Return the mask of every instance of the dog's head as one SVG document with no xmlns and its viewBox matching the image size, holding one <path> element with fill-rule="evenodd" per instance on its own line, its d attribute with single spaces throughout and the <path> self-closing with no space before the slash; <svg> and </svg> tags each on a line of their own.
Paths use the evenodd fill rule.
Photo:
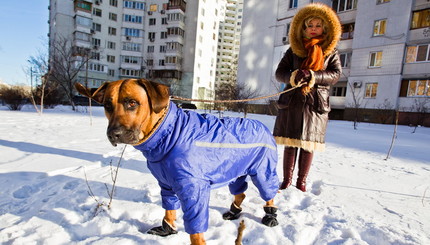
<svg viewBox="0 0 430 245">
<path fill-rule="evenodd" d="M 94 100 L 99 103 L 104 105 L 105 114 L 109 122 L 107 130 L 107 136 L 110 142 L 115 146 L 119 143 L 130 144 L 137 144 L 147 137 L 152 130 L 163 115 L 162 111 L 168 106 L 169 100 L 169 88 L 164 85 L 142 79 L 129 79 L 125 80 L 120 80 L 113 82 L 106 82 L 93 93 L 79 83 L 75 83 L 75 87 L 79 93 Z"/>
</svg>

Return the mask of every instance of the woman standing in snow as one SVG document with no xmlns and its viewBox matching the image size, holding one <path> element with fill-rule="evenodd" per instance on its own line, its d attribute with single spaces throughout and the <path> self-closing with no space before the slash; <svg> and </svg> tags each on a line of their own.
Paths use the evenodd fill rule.
<svg viewBox="0 0 430 245">
<path fill-rule="evenodd" d="M 292 91 L 281 95 L 278 102 L 279 109 L 274 128 L 274 135 L 278 144 L 285 145 L 283 165 L 283 181 L 279 189 L 285 189 L 291 185 L 296 159 L 298 154 L 298 175 L 296 187 L 302 191 L 306 192 L 306 179 L 312 162 L 314 151 L 323 151 L 325 146 L 325 136 L 330 108 L 329 99 L 329 87 L 337 82 L 342 71 L 340 61 L 336 47 L 341 34 L 341 26 L 337 15 L 330 7 L 319 3 L 314 3 L 306 6 L 298 11 L 291 23 L 289 35 L 290 47 L 278 65 L 276 72 L 276 77 L 279 82 L 287 83 L 286 90 L 302 82 L 303 86 Z"/>
</svg>

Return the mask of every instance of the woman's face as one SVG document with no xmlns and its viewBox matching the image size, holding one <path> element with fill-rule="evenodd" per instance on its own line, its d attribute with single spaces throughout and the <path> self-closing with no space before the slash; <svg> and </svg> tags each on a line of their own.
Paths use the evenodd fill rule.
<svg viewBox="0 0 430 245">
<path fill-rule="evenodd" d="M 317 36 L 319 36 L 323 34 L 323 29 L 322 20 L 316 18 L 309 21 L 308 25 L 305 30 L 305 36 L 309 38 L 313 38 Z"/>
</svg>

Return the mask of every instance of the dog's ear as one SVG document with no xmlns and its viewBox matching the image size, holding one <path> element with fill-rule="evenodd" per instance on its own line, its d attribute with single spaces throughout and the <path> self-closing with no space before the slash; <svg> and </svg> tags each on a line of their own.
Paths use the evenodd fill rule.
<svg viewBox="0 0 430 245">
<path fill-rule="evenodd" d="M 75 87 L 78 92 L 82 95 L 86 97 L 90 98 L 97 102 L 101 104 L 103 104 L 103 101 L 104 93 L 108 84 L 107 82 L 100 87 L 92 94 L 91 93 L 90 89 L 86 88 L 86 87 L 79 83 L 75 83 Z"/>
<path fill-rule="evenodd" d="M 163 109 L 167 107 L 169 102 L 169 87 L 165 85 L 158 83 L 150 81 L 143 79 L 138 80 L 138 81 L 141 86 L 143 86 L 148 94 L 148 98 L 154 112 L 158 113 Z"/>
<path fill-rule="evenodd" d="M 91 94 L 89 90 L 89 89 L 86 88 L 86 87 L 79 83 L 75 83 L 75 88 L 78 92 L 79 93 L 84 96 L 90 98 L 91 98 Z"/>
<path fill-rule="evenodd" d="M 106 89 L 108 87 L 109 83 L 110 82 L 105 82 L 92 94 L 91 98 L 95 101 L 101 104 L 103 104 L 103 101 Z"/>
</svg>

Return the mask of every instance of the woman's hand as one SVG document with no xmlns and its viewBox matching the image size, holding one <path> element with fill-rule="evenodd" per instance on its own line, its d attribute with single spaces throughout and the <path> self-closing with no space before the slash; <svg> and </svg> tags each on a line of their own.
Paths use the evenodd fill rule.
<svg viewBox="0 0 430 245">
<path fill-rule="evenodd" d="M 308 83 L 309 82 L 311 78 L 311 74 L 309 70 L 307 70 L 299 69 L 296 74 L 295 80 L 296 84 L 301 83 L 299 82 L 303 82 Z"/>
</svg>

